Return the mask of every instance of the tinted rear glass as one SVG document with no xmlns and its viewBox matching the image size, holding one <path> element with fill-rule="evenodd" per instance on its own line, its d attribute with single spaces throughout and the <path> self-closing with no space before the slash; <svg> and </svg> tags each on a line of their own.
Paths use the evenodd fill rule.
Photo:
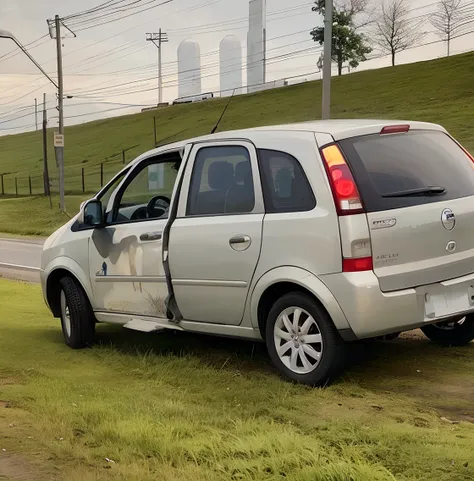
<svg viewBox="0 0 474 481">
<path fill-rule="evenodd" d="M 474 195 L 474 165 L 460 147 L 445 133 L 437 131 L 414 131 L 403 134 L 379 135 L 380 134 L 358 137 L 344 140 L 339 143 L 353 171 L 364 204 L 368 212 L 384 210 L 450 200 Z M 442 194 L 434 195 L 427 194 L 395 197 L 389 195 L 434 186 L 445 189 Z"/>
</svg>

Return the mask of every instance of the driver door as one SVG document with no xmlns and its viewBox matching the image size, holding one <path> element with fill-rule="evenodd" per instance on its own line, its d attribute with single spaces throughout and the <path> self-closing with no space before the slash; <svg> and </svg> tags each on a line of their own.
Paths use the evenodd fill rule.
<svg viewBox="0 0 474 481">
<path fill-rule="evenodd" d="M 166 279 L 162 263 L 162 237 L 164 228 L 168 218 L 168 209 L 181 161 L 180 153 L 176 153 L 144 160 L 133 169 L 112 195 L 106 210 L 106 227 L 94 230 L 89 245 L 90 275 L 97 306 L 96 310 L 104 313 L 166 318 L 165 300 L 168 294 Z"/>
</svg>

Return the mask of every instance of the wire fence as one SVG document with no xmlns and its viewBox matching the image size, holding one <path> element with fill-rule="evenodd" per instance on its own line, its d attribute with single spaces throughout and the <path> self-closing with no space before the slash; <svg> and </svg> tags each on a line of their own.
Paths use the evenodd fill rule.
<svg viewBox="0 0 474 481">
<path fill-rule="evenodd" d="M 64 173 L 65 181 L 65 194 L 76 194 L 95 193 L 109 181 L 124 165 L 135 157 L 138 152 L 139 145 L 134 145 L 109 156 L 98 162 L 90 163 L 86 159 L 79 164 L 65 165 Z M 42 173 L 30 175 L 11 173 L 0 173 L 0 195 L 7 197 L 17 197 L 41 195 L 45 195 L 45 179 Z M 59 179 L 56 169 L 49 179 L 50 190 L 52 194 L 59 193 Z"/>
</svg>

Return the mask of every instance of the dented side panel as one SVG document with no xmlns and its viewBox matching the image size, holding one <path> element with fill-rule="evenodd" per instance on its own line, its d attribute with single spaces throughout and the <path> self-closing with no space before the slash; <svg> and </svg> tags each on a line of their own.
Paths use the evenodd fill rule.
<svg viewBox="0 0 474 481">
<path fill-rule="evenodd" d="M 165 274 L 161 259 L 162 241 L 143 242 L 139 239 L 141 235 L 151 231 L 156 232 L 163 231 L 166 220 L 156 220 L 148 222 L 107 227 L 93 232 L 90 241 L 90 256 L 91 278 L 96 300 L 96 310 L 101 310 L 157 317 L 166 317 L 165 301 L 168 294 Z"/>
</svg>

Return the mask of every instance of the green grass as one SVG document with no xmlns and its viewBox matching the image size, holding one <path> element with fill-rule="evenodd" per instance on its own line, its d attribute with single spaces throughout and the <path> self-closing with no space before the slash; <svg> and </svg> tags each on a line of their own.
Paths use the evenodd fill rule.
<svg viewBox="0 0 474 481">
<path fill-rule="evenodd" d="M 357 73 L 332 79 L 332 115 L 336 118 L 392 118 L 420 120 L 441 123 L 467 147 L 474 150 L 474 66 L 474 52 L 437 60 Z M 82 168 L 85 168 L 85 190 L 94 193 L 100 186 L 99 164 L 108 158 L 113 162 L 104 164 L 104 182 L 122 166 L 122 150 L 137 145 L 125 155 L 127 160 L 154 146 L 153 127 L 153 116 L 156 116 L 158 141 L 169 142 L 208 133 L 218 119 L 227 100 L 218 99 L 197 104 L 174 106 L 157 111 L 103 120 L 66 128 L 65 157 L 66 188 L 69 193 L 82 193 Z M 223 130 L 309 120 L 320 118 L 321 86 L 319 81 L 234 98 L 219 129 Z M 0 172 L 17 172 L 5 177 L 5 189 L 10 195 L 15 193 L 15 176 L 22 178 L 18 182 L 19 194 L 29 193 L 28 175 L 32 175 L 32 193 L 40 193 L 42 189 L 42 150 L 40 132 L 0 137 Z M 49 165 L 57 188 L 53 146 L 49 145 Z M 31 215 L 29 230 L 44 230 Z M 9 204 L 0 204 L 0 212 L 3 208 Z M 1 223 L 0 231 L 6 231 Z M 52 141 L 52 130 L 48 138 Z"/>
<path fill-rule="evenodd" d="M 0 232 L 18 236 L 47 236 L 62 225 L 69 220 L 69 216 L 60 212 L 58 207 L 59 203 L 59 199 L 56 195 L 52 197 L 52 207 L 51 209 L 49 199 L 41 196 L 25 197 L 17 199 L 2 199 L 0 196 Z M 88 196 L 68 196 L 66 207 L 69 212 L 74 213 L 78 212 L 81 202 L 87 199 Z"/>
<path fill-rule="evenodd" d="M 271 369 L 263 345 L 201 336 L 166 333 L 153 335 L 122 330 L 113 326 L 98 326 L 98 347 L 82 351 L 72 351 L 63 344 L 59 326 L 46 310 L 38 287 L 0 280 L 2 307 L 0 338 L 0 449 L 0 476 L 17 477 L 21 470 L 31 473 L 23 479 L 86 481 L 212 481 L 247 480 L 336 481 L 418 480 L 457 481 L 474 479 L 474 425 L 464 422 L 455 425 L 441 419 L 441 414 L 453 420 L 474 420 L 474 344 L 464 349 L 442 349 L 422 339 L 409 338 L 387 343 L 363 344 L 352 349 L 352 366 L 342 381 L 323 391 L 282 382 Z M 11 407 L 3 408 L 7 400 Z"/>
</svg>

